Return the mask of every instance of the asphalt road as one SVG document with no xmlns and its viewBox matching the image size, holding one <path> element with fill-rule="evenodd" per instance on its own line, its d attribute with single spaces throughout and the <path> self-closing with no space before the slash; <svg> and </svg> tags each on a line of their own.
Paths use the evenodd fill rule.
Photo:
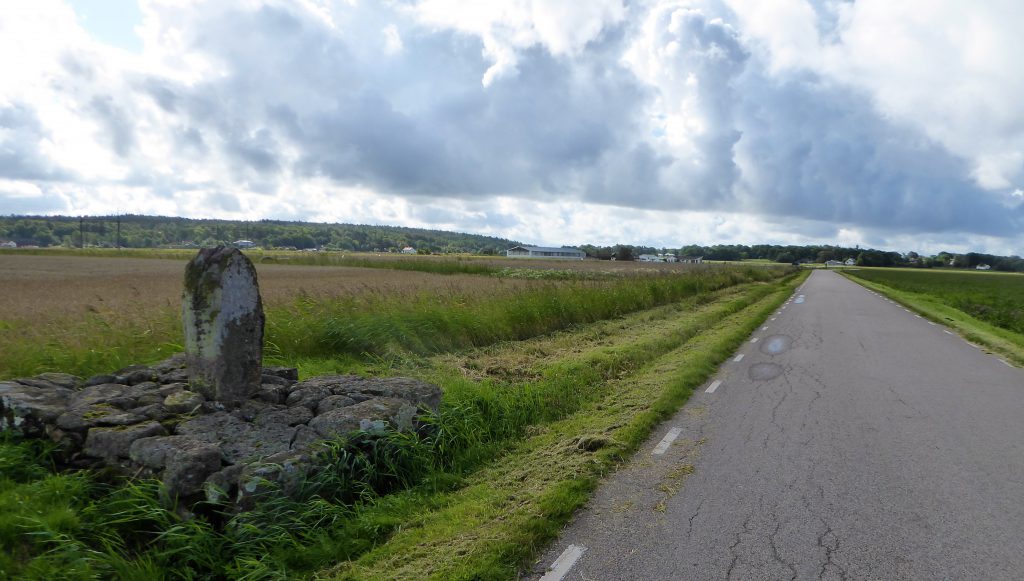
<svg viewBox="0 0 1024 581">
<path fill-rule="evenodd" d="M 675 417 L 663 424 L 635 458 L 607 481 L 538 562 L 532 577 L 597 580 L 656 579 L 1024 579 L 1024 370 L 1011 367 L 960 338 L 830 271 L 816 271 L 792 298 Z"/>
</svg>

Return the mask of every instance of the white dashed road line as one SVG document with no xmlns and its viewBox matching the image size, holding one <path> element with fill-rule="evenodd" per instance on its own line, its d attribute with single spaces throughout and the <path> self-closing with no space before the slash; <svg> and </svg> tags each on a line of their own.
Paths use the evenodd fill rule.
<svg viewBox="0 0 1024 581">
<path fill-rule="evenodd" d="M 733 361 L 738 363 L 739 362 L 744 358 L 745 354 L 740 354 L 736 356 Z"/>
<path fill-rule="evenodd" d="M 949 335 L 954 335 L 954 333 L 948 330 L 945 330 L 944 328 L 943 332 Z"/>
<path fill-rule="evenodd" d="M 752 343 L 756 343 L 759 339 L 760 338 L 755 337 L 753 338 L 752 338 L 750 342 Z"/>
<path fill-rule="evenodd" d="M 714 391 L 723 383 L 719 380 L 715 380 L 705 391 L 705 393 L 710 394 L 714 393 Z"/>
<path fill-rule="evenodd" d="M 655 455 L 660 455 L 665 453 L 671 445 L 678 437 L 682 433 L 682 428 L 678 427 L 673 427 L 651 452 Z"/>
<path fill-rule="evenodd" d="M 565 577 L 587 549 L 585 547 L 576 545 L 569 545 L 550 567 L 548 572 L 542 577 L 540 581 L 560 581 Z"/>
</svg>

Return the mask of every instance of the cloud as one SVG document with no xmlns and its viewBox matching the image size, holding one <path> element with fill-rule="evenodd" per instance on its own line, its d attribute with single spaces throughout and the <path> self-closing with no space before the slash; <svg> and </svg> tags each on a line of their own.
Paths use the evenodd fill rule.
<svg viewBox="0 0 1024 581">
<path fill-rule="evenodd" d="M 1024 80 L 1013 56 L 1024 17 L 1013 2 L 909 1 L 898 6 L 876 0 L 788 0 L 769 3 L 735 0 L 588 2 L 506 0 L 484 3 L 429 0 L 407 3 L 322 3 L 269 0 L 205 3 L 153 0 L 143 3 L 138 55 L 104 45 L 79 27 L 72 10 L 57 0 L 0 7 L 0 52 L 25 55 L 0 82 L 0 179 L 38 188 L 31 207 L 54 212 L 118 211 L 370 221 L 464 229 L 539 242 L 610 242 L 634 236 L 677 242 L 830 240 L 976 240 L 987 247 L 1012 247 L 1023 242 L 1024 116 L 1017 102 Z M 8 190 L 0 190 L 4 210 L 26 204 Z"/>
</svg>

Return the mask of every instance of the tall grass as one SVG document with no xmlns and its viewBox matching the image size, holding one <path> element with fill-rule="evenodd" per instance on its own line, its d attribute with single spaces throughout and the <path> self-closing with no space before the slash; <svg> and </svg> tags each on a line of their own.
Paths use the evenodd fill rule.
<svg viewBox="0 0 1024 581">
<path fill-rule="evenodd" d="M 382 356 L 402 351 L 420 355 L 491 344 L 498 341 L 523 339 L 586 323 L 612 318 L 746 282 L 767 281 L 784 275 L 786 271 L 750 268 L 691 270 L 685 273 L 634 276 L 598 281 L 585 280 L 552 282 L 492 297 L 457 294 L 394 298 L 367 296 L 319 301 L 304 300 L 285 313 L 277 313 L 268 324 L 268 336 L 274 356 L 284 359 L 303 356 L 324 357 L 344 354 Z"/>
</svg>

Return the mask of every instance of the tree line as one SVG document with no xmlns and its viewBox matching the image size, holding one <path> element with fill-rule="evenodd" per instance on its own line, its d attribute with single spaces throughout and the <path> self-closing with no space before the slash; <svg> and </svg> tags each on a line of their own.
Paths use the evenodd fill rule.
<svg viewBox="0 0 1024 581">
<path fill-rule="evenodd" d="M 0 216 L 0 242 L 10 241 L 22 246 L 157 248 L 206 247 L 248 240 L 263 248 L 320 249 L 326 250 L 396 252 L 408 245 L 421 253 L 466 253 L 484 255 L 503 255 L 507 249 L 522 243 L 498 237 L 405 227 L 349 224 L 324 224 L 270 220 L 248 221 L 195 219 L 156 216 L 123 215 L 88 217 L 50 216 Z M 590 257 L 600 259 L 634 260 L 642 254 L 672 254 L 678 257 L 701 257 L 708 261 L 739 261 L 756 259 L 782 263 L 823 263 L 830 260 L 845 261 L 852 258 L 858 266 L 878 266 L 972 268 L 985 264 L 998 271 L 1024 272 L 1024 259 L 1018 256 L 1002 256 L 971 252 L 964 254 L 944 252 L 929 256 L 899 252 L 826 245 L 688 245 L 672 248 L 620 244 L 607 246 L 586 244 L 578 247 Z"/>
<path fill-rule="evenodd" d="M 487 255 L 501 254 L 519 242 L 496 237 L 435 230 L 389 226 L 348 224 L 320 224 L 271 220 L 249 221 L 192 219 L 172 217 L 124 215 L 90 217 L 42 216 L 18 216 L 0 217 L 0 241 L 12 241 L 21 246 L 51 247 L 160 248 L 206 247 L 246 240 L 267 249 L 313 249 L 378 252 L 399 251 L 408 246 L 422 253 L 467 253 Z"/>
</svg>

